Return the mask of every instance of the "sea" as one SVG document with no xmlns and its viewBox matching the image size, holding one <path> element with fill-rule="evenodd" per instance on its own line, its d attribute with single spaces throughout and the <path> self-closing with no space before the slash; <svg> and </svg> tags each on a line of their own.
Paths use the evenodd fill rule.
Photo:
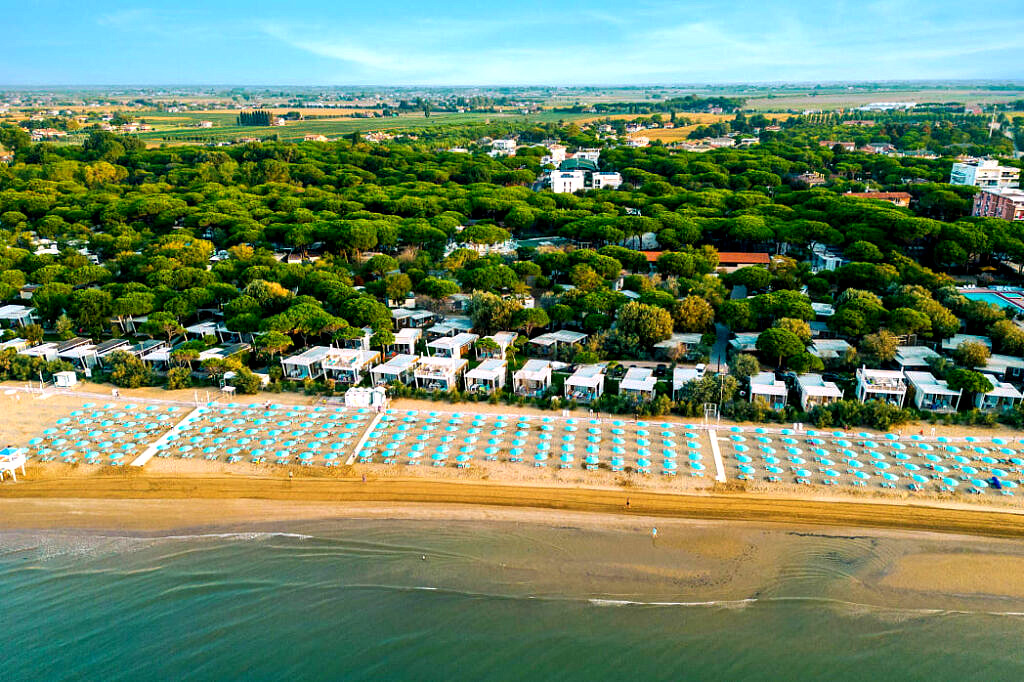
<svg viewBox="0 0 1024 682">
<path fill-rule="evenodd" d="M 822 680 L 1024 680 L 1024 602 L 997 595 L 940 593 L 885 586 L 886 574 L 906 552 L 1024 554 L 1015 543 L 929 536 L 747 527 L 741 525 L 629 521 L 607 528 L 575 520 L 534 523 L 482 519 L 453 521 L 365 518 L 311 521 L 153 533 L 66 530 L 0 531 L 0 613 L 3 680 L 320 680 Z"/>
</svg>

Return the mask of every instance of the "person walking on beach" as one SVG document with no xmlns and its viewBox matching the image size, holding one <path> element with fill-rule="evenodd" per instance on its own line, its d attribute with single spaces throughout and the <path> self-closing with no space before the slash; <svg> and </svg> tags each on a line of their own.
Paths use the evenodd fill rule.
<svg viewBox="0 0 1024 682">
<path fill-rule="evenodd" d="M 630 498 L 627 497 L 626 499 L 626 503 L 625 505 L 627 509 L 630 508 Z"/>
</svg>

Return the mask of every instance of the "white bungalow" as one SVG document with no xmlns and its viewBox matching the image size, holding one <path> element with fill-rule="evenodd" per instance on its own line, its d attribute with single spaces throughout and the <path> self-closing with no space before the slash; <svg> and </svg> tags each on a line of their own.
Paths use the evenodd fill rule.
<svg viewBox="0 0 1024 682">
<path fill-rule="evenodd" d="M 1014 356 L 999 354 L 992 354 L 988 360 L 984 369 L 986 372 L 995 374 L 1002 380 L 1020 380 L 1024 375 L 1024 358 L 1018 356 Z"/>
<path fill-rule="evenodd" d="M 365 373 L 381 358 L 380 353 L 376 351 L 351 349 L 330 349 L 329 353 L 322 359 L 321 366 L 325 377 L 345 384 L 357 384 L 361 382 Z"/>
<path fill-rule="evenodd" d="M 927 368 L 930 360 L 941 357 L 937 352 L 925 346 L 898 346 L 894 360 L 902 370 L 911 370 L 917 368 Z"/>
<path fill-rule="evenodd" d="M 488 358 L 475 368 L 469 371 L 466 375 L 467 390 L 472 392 L 491 393 L 505 386 L 507 373 L 507 363 L 504 359 L 496 358 Z"/>
<path fill-rule="evenodd" d="M 982 344 L 991 350 L 992 346 L 992 340 L 986 336 L 966 334 L 955 334 L 954 336 L 942 340 L 941 345 L 941 349 L 945 352 L 949 353 L 956 350 L 962 343 L 969 342 Z"/>
<path fill-rule="evenodd" d="M 35 322 L 33 308 L 12 304 L 0 306 L 0 324 L 12 327 L 25 326 Z"/>
<path fill-rule="evenodd" d="M 750 384 L 749 401 L 753 403 L 756 398 L 763 399 L 772 410 L 781 410 L 785 408 L 788 398 L 788 388 L 784 382 L 777 379 L 774 372 L 761 372 L 756 375 L 751 376 L 749 380 Z"/>
<path fill-rule="evenodd" d="M 90 339 L 82 338 L 75 338 L 58 345 L 58 358 L 66 361 L 73 365 L 77 370 L 89 370 L 96 365 L 98 361 L 97 350 L 97 345 L 92 343 Z"/>
<path fill-rule="evenodd" d="M 647 367 L 635 367 L 628 369 L 620 384 L 619 391 L 622 395 L 639 400 L 652 400 L 655 396 L 655 388 L 657 381 L 652 370 Z"/>
<path fill-rule="evenodd" d="M 39 357 L 50 362 L 58 360 L 58 344 L 54 343 L 43 343 L 27 348 L 25 348 L 17 352 L 18 355 L 33 357 Z"/>
<path fill-rule="evenodd" d="M 929 372 L 910 371 L 905 373 L 907 380 L 914 389 L 913 401 L 918 409 L 936 412 L 955 412 L 958 408 L 959 402 L 962 395 L 962 389 L 954 390 L 950 388 L 945 380 L 936 378 Z"/>
<path fill-rule="evenodd" d="M 434 356 L 442 358 L 463 358 L 479 338 L 477 334 L 463 332 L 451 337 L 442 337 L 429 342 L 427 345 L 428 353 Z"/>
<path fill-rule="evenodd" d="M 103 364 L 105 359 L 113 353 L 118 351 L 129 352 L 131 348 L 131 344 L 128 339 L 116 338 L 101 342 L 96 348 L 96 356 L 99 363 Z"/>
<path fill-rule="evenodd" d="M 677 367 L 673 369 L 673 399 L 678 400 L 681 398 L 684 389 L 686 385 L 692 382 L 697 381 L 703 378 L 704 372 L 695 368 L 689 368 Z"/>
<path fill-rule="evenodd" d="M 809 349 L 809 353 L 823 360 L 836 359 L 842 357 L 853 348 L 849 343 L 841 339 L 815 339 L 812 343 Z"/>
<path fill-rule="evenodd" d="M 904 372 L 900 370 L 879 370 L 862 367 L 856 370 L 857 385 L 856 392 L 856 398 L 862 402 L 873 399 L 889 402 L 900 407 L 904 405 L 907 389 Z"/>
<path fill-rule="evenodd" d="M 14 338 L 4 342 L 0 342 L 0 352 L 10 349 L 16 353 L 21 350 L 27 348 L 31 345 L 28 340 L 21 338 Z"/>
<path fill-rule="evenodd" d="M 1010 410 L 1022 400 L 1022 393 L 1010 384 L 1002 381 L 990 374 L 985 374 L 993 386 L 992 392 L 975 394 L 975 407 L 980 410 L 985 411 L 998 412 Z"/>
<path fill-rule="evenodd" d="M 377 385 L 391 383 L 411 384 L 414 380 L 414 370 L 420 361 L 421 356 L 412 354 L 400 354 L 391 358 L 383 364 L 379 364 L 372 368 L 370 372 L 372 384 Z"/>
<path fill-rule="evenodd" d="M 729 341 L 729 345 L 734 351 L 739 353 L 746 352 L 755 352 L 759 332 L 742 332 L 735 334 L 733 339 Z"/>
<path fill-rule="evenodd" d="M 284 379 L 295 380 L 316 379 L 323 375 L 322 362 L 334 348 L 325 346 L 315 346 L 288 357 L 281 358 L 281 365 Z"/>
<path fill-rule="evenodd" d="M 826 405 L 843 400 L 843 391 L 833 382 L 825 381 L 820 374 L 805 374 L 797 377 L 801 409 L 806 412 L 817 406 Z"/>
<path fill-rule="evenodd" d="M 414 371 L 414 377 L 418 387 L 430 390 L 444 391 L 457 390 L 469 362 L 463 358 L 434 357 L 426 356 L 421 358 Z"/>
<path fill-rule="evenodd" d="M 432 340 L 444 336 L 453 336 L 463 332 L 469 332 L 473 329 L 472 321 L 467 317 L 457 317 L 451 316 L 442 321 L 426 329 L 427 338 Z"/>
<path fill-rule="evenodd" d="M 232 334 L 223 323 L 212 321 L 206 321 L 185 327 L 185 335 L 187 339 L 196 339 L 200 340 L 208 336 L 213 336 L 217 338 L 219 343 L 230 339 L 225 337 L 226 334 Z"/>
<path fill-rule="evenodd" d="M 539 359 L 529 359 L 522 368 L 513 374 L 513 390 L 518 395 L 530 397 L 542 396 L 551 386 L 553 369 L 563 368 L 565 364 Z"/>
<path fill-rule="evenodd" d="M 416 309 L 397 308 L 392 311 L 393 322 L 396 330 L 401 330 L 407 328 L 421 329 L 430 325 L 435 318 L 435 314 L 429 311 Z"/>
<path fill-rule="evenodd" d="M 407 327 L 399 330 L 394 335 L 395 341 L 386 348 L 389 354 L 393 353 L 410 354 L 416 354 L 416 346 L 423 334 L 422 329 L 411 327 Z"/>
<path fill-rule="evenodd" d="M 549 357 L 554 357 L 560 347 L 571 346 L 577 345 L 586 339 L 587 335 L 579 332 L 575 332 L 567 330 L 559 330 L 559 331 L 542 334 L 529 340 L 528 342 L 537 353 Z"/>
<path fill-rule="evenodd" d="M 675 351 L 685 354 L 692 352 L 700 343 L 702 336 L 700 333 L 673 333 L 669 339 L 654 344 L 655 349 L 665 354 L 669 354 Z"/>
<path fill-rule="evenodd" d="M 167 345 L 158 346 L 139 355 L 141 361 L 155 371 L 162 371 L 167 370 L 170 366 L 170 354 L 171 350 Z"/>
<path fill-rule="evenodd" d="M 482 338 L 492 341 L 499 346 L 497 350 L 481 350 L 478 346 L 476 349 L 476 360 L 482 360 L 492 358 L 506 359 L 507 349 L 515 342 L 518 337 L 518 333 L 503 331 Z"/>
<path fill-rule="evenodd" d="M 579 402 L 588 403 L 597 400 L 603 393 L 605 374 L 604 376 L 605 366 L 600 364 L 582 366 L 574 372 L 564 383 L 564 394 L 566 398 Z"/>
<path fill-rule="evenodd" d="M 353 338 L 343 339 L 339 341 L 339 346 L 343 348 L 361 350 L 370 350 L 370 345 L 374 330 L 370 327 L 363 327 L 361 330 L 362 334 Z"/>
</svg>

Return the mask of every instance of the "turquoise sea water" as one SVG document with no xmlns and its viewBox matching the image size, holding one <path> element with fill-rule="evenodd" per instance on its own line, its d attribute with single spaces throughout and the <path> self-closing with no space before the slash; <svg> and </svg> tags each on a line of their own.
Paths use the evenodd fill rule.
<svg viewBox="0 0 1024 682">
<path fill-rule="evenodd" d="M 1024 620 L 1021 603 L 980 599 L 968 607 L 943 596 L 919 595 L 904 601 L 863 584 L 873 567 L 917 540 L 772 532 L 743 537 L 701 559 L 683 531 L 660 547 L 641 532 L 608 533 L 570 527 L 546 528 L 500 523 L 367 521 L 320 522 L 278 531 L 201 533 L 140 538 L 108 533 L 0 532 L 0 611 L 3 615 L 4 679 L 163 679 L 536 680 L 655 679 L 1024 680 Z"/>
</svg>

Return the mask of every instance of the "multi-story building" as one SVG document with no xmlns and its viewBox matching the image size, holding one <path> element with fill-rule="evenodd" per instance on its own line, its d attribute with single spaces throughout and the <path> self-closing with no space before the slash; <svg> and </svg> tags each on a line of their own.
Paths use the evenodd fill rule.
<svg viewBox="0 0 1024 682">
<path fill-rule="evenodd" d="M 1019 186 L 1020 169 L 1013 167 L 1002 166 L 994 159 L 971 159 L 966 161 L 953 164 L 950 176 L 950 184 L 976 186 L 984 189 L 989 188 L 1015 188 Z"/>
<path fill-rule="evenodd" d="M 991 217 L 1014 221 L 1024 221 L 1024 191 L 1016 189 L 1009 189 L 994 188 L 990 189 L 984 189 L 975 196 L 972 211 L 972 216 Z"/>
</svg>

